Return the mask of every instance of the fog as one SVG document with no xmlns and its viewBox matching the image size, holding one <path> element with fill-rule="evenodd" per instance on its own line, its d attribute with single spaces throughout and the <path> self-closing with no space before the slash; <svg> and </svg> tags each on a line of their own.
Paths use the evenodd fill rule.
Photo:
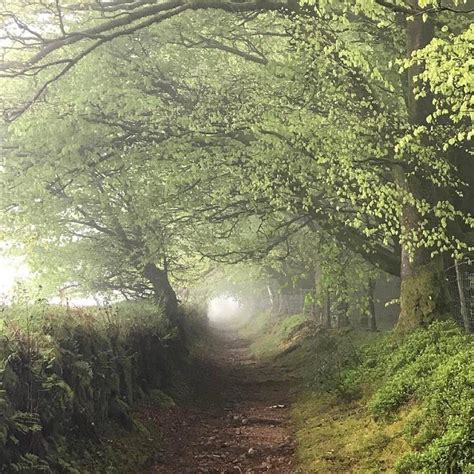
<svg viewBox="0 0 474 474">
<path fill-rule="evenodd" d="M 11 256 L 1 254 L 1 251 L 9 248 L 12 244 L 2 242 L 0 245 L 0 305 L 10 305 L 13 301 L 16 288 L 19 284 L 23 288 L 27 288 L 29 292 L 27 295 L 23 294 L 23 299 L 32 302 L 42 295 L 39 294 L 37 288 L 34 290 L 31 285 L 31 279 L 34 275 L 27 263 L 25 256 Z M 99 294 L 93 295 L 59 295 L 48 297 L 48 303 L 55 305 L 63 305 L 67 304 L 74 307 L 97 306 L 102 306 L 106 304 L 122 301 L 123 299 L 119 293 L 111 295 L 105 296 Z"/>
<path fill-rule="evenodd" d="M 238 300 L 234 297 L 226 295 L 220 295 L 213 298 L 208 302 L 207 314 L 210 322 L 220 324 L 228 322 L 239 317 L 242 313 L 242 307 Z"/>
<path fill-rule="evenodd" d="M 0 295 L 5 298 L 12 292 L 16 282 L 23 280 L 31 276 L 31 272 L 24 260 L 24 258 L 17 256 L 13 257 L 0 255 Z"/>
</svg>

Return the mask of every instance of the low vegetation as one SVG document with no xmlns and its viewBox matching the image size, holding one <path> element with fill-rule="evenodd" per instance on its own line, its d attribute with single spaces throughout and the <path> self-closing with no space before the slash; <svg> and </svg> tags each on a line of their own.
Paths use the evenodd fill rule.
<svg viewBox="0 0 474 474">
<path fill-rule="evenodd" d="M 402 473 L 423 472 L 472 472 L 474 455 L 474 373 L 472 366 L 474 347 L 472 336 L 467 336 L 453 323 L 433 323 L 428 330 L 420 329 L 403 338 L 393 333 L 373 333 L 351 329 L 339 330 L 305 330 L 305 337 L 300 339 L 292 333 L 288 339 L 284 327 L 291 321 L 300 318 L 293 316 L 276 324 L 272 321 L 270 333 L 254 344 L 255 353 L 274 357 L 275 362 L 298 374 L 301 384 L 296 388 L 293 414 L 297 429 L 300 462 L 308 472 L 379 472 L 385 470 Z M 268 352 L 268 337 L 273 337 L 272 347 L 278 351 Z M 291 351 L 287 350 L 289 339 L 298 341 Z"/>
<path fill-rule="evenodd" d="M 34 306 L 14 305 L 3 310 L 0 352 L 0 472 L 126 472 L 131 463 L 136 467 L 150 456 L 156 441 L 143 424 L 134 419 L 132 409 L 139 403 L 170 404 L 170 399 L 162 390 L 179 397 L 184 389 L 180 378 L 186 369 L 185 354 L 175 329 L 171 332 L 158 307 L 154 305 L 126 304 L 98 309 L 75 310 L 62 307 L 48 306 L 40 303 Z M 125 449 L 132 444 L 133 450 Z"/>
<path fill-rule="evenodd" d="M 250 347 L 251 352 L 258 357 L 268 357 L 280 353 L 292 345 L 294 337 L 299 338 L 301 335 L 301 330 L 307 327 L 309 322 L 307 317 L 302 314 L 298 314 L 286 317 L 280 317 L 267 313 L 260 313 L 251 318 L 239 331 L 242 337 L 255 340 Z"/>
</svg>

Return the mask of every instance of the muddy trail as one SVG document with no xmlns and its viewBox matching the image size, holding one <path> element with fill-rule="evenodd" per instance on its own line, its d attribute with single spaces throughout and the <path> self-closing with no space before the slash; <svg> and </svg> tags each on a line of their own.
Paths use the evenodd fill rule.
<svg viewBox="0 0 474 474">
<path fill-rule="evenodd" d="M 197 399 L 205 402 L 203 408 L 175 407 L 155 415 L 157 427 L 162 434 L 162 451 L 149 473 L 174 474 L 208 473 L 253 473 L 268 472 L 281 474 L 302 472 L 296 467 L 294 455 L 295 446 L 291 431 L 289 411 L 291 376 L 282 369 L 255 360 L 248 352 L 249 343 L 228 332 L 219 332 L 219 355 L 201 362 L 196 372 L 198 390 Z"/>
</svg>

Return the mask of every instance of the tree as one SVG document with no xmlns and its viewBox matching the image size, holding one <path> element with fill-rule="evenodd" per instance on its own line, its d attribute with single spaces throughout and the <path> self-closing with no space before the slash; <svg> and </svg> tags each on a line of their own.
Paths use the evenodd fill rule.
<svg viewBox="0 0 474 474">
<path fill-rule="evenodd" d="M 402 248 L 402 315 L 400 328 L 421 325 L 445 311 L 441 258 L 435 265 L 431 255 L 470 251 L 464 232 L 472 227 L 469 207 L 458 207 L 459 174 L 448 156 L 437 152 L 443 146 L 444 132 L 429 141 L 420 129 L 432 114 L 429 97 L 415 100 L 416 75 L 436 87 L 436 81 L 423 74 L 424 69 L 406 62 L 410 70 L 407 82 L 401 81 L 387 60 L 403 58 L 404 34 L 410 39 L 408 54 L 416 63 L 418 52 L 431 47 L 432 21 L 445 22 L 444 13 L 459 14 L 457 9 L 413 2 L 404 6 L 383 1 L 352 5 L 300 6 L 293 2 L 194 2 L 147 3 L 52 6 L 48 16 L 57 20 L 58 30 L 39 34 L 26 20 L 39 18 L 35 4 L 26 8 L 24 21 L 12 11 L 5 16 L 11 41 L 26 41 L 29 46 L 24 52 L 26 61 L 12 62 L 8 50 L 4 67 L 6 76 L 36 75 L 40 84 L 33 102 L 77 64 L 96 54 L 98 47 L 113 41 L 121 59 L 106 65 L 143 76 L 143 87 L 159 94 L 158 107 L 167 108 L 167 114 L 159 114 L 151 108 L 131 107 L 131 124 L 120 110 L 98 111 L 94 120 L 123 129 L 134 125 L 120 146 L 134 146 L 142 153 L 162 131 L 163 116 L 171 130 L 163 140 L 173 139 L 173 154 L 192 167 L 198 180 L 217 170 L 222 179 L 209 193 L 209 187 L 197 186 L 193 195 L 204 199 L 201 222 L 218 224 L 222 236 L 243 237 L 235 222 L 250 223 L 257 230 L 264 221 L 272 238 L 259 240 L 251 252 L 227 245 L 210 253 L 205 244 L 211 228 L 200 224 L 194 238 L 200 242 L 199 251 L 213 258 L 242 258 L 271 250 L 299 225 L 334 236 L 371 263 L 395 274 Z M 163 46 L 164 55 L 171 54 L 168 75 L 155 68 L 161 51 L 139 53 L 148 37 L 176 47 L 179 54 Z M 192 76 L 179 76 L 179 57 L 185 48 L 200 59 L 185 71 Z M 216 66 L 225 79 L 216 84 L 208 71 Z M 147 58 L 141 69 L 128 53 Z M 8 117 L 16 117 L 25 107 L 9 109 Z M 452 231 L 452 226 L 465 226 L 462 233 Z M 78 31 L 68 32 L 70 18 Z M 95 18 L 95 8 L 101 9 L 102 18 Z M 62 15 L 63 7 L 70 9 L 69 17 Z M 119 11 L 124 14 L 118 18 L 110 18 Z M 215 9 L 232 12 L 216 14 Z M 113 93 L 125 93 L 119 87 Z"/>
</svg>

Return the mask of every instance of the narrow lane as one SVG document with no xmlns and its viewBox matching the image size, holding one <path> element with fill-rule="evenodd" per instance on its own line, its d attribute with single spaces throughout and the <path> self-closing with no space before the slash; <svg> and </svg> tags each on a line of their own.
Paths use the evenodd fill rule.
<svg viewBox="0 0 474 474">
<path fill-rule="evenodd" d="M 199 398 L 209 401 L 209 406 L 201 409 L 177 407 L 159 415 L 159 428 L 163 435 L 163 454 L 150 473 L 170 474 L 213 473 L 252 473 L 269 472 L 281 474 L 298 473 L 294 458 L 294 445 L 289 420 L 289 375 L 269 364 L 259 363 L 249 355 L 248 344 L 229 333 L 222 333 L 222 349 L 218 358 L 205 362 L 197 375 L 200 379 Z"/>
</svg>

